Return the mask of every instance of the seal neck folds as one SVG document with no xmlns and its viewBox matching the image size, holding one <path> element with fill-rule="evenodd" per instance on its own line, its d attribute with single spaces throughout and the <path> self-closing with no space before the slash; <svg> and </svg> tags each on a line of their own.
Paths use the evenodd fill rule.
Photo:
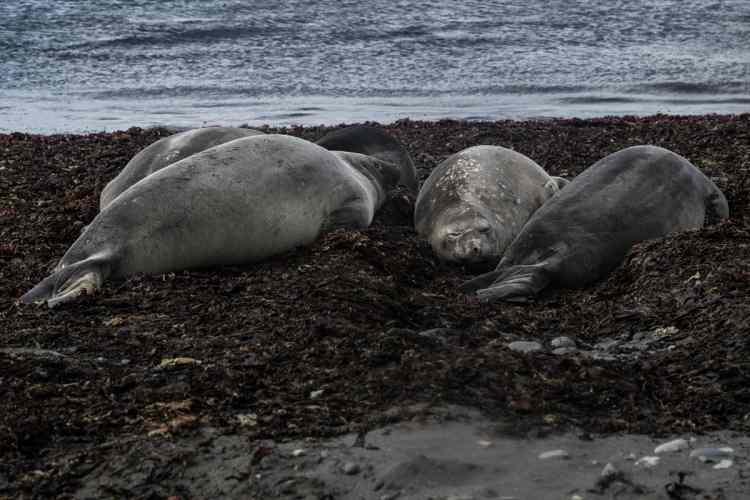
<svg viewBox="0 0 750 500">
<path fill-rule="evenodd" d="M 399 180 L 400 173 L 400 169 L 395 165 L 364 154 L 341 151 L 333 151 L 336 155 L 366 178 L 365 189 L 370 193 L 373 198 L 375 210 L 377 210 L 385 201 L 390 190 L 396 187 Z"/>
</svg>

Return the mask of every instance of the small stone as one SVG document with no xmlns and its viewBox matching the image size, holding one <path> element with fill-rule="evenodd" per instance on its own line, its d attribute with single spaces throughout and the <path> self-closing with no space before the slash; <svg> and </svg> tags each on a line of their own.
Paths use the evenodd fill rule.
<svg viewBox="0 0 750 500">
<path fill-rule="evenodd" d="M 615 466 L 611 463 L 607 463 L 603 469 L 600 475 L 605 478 L 616 475 L 619 472 Z"/>
<path fill-rule="evenodd" d="M 395 500 L 399 497 L 401 493 L 400 491 L 395 491 L 397 492 L 393 492 L 385 494 L 380 496 L 380 500 Z"/>
<path fill-rule="evenodd" d="M 316 399 L 323 395 L 324 391 L 322 388 L 321 390 L 317 390 L 313 391 L 310 392 L 309 397 L 311 399 Z"/>
<path fill-rule="evenodd" d="M 703 462 L 718 462 L 723 459 L 731 458 L 735 451 L 729 447 L 723 447 L 721 448 L 701 448 L 691 451 L 690 458 L 697 458 Z"/>
<path fill-rule="evenodd" d="M 358 464 L 351 462 L 347 462 L 343 465 L 342 470 L 343 472 L 348 475 L 354 475 L 358 474 L 361 470 L 360 466 Z"/>
<path fill-rule="evenodd" d="M 485 448 L 491 447 L 493 444 L 493 442 L 492 441 L 484 440 L 481 440 L 477 441 L 477 443 L 480 447 Z"/>
<path fill-rule="evenodd" d="M 249 414 L 238 414 L 237 416 L 240 426 L 245 427 L 255 427 L 258 423 L 258 419 L 257 414 L 251 413 Z"/>
<path fill-rule="evenodd" d="M 669 453 L 680 451 L 689 447 L 687 440 L 681 438 L 675 440 L 664 443 L 654 448 L 654 454 Z"/>
<path fill-rule="evenodd" d="M 729 459 L 724 459 L 720 461 L 718 461 L 720 462 L 713 466 L 713 469 L 726 469 L 732 467 L 733 463 L 733 460 Z"/>
<path fill-rule="evenodd" d="M 652 456 L 644 456 L 636 461 L 634 465 L 643 467 L 650 468 L 654 467 L 658 465 L 660 461 L 660 457 Z"/>
<path fill-rule="evenodd" d="M 579 350 L 578 349 L 574 347 L 561 347 L 559 348 L 553 349 L 552 353 L 555 355 L 565 355 L 575 353 Z"/>
<path fill-rule="evenodd" d="M 654 337 L 666 337 L 671 336 L 679 332 L 679 329 L 673 326 L 669 326 L 668 327 L 664 327 L 656 328 L 653 332 Z"/>
<path fill-rule="evenodd" d="M 575 494 L 570 497 L 570 500 L 584 500 L 584 497 L 581 496 L 577 494 Z"/>
<path fill-rule="evenodd" d="M 305 455 L 306 451 L 307 450 L 301 449 L 296 449 L 292 451 L 292 456 L 295 457 L 299 457 Z"/>
<path fill-rule="evenodd" d="M 550 344 L 554 348 L 564 348 L 566 347 L 571 348 L 575 348 L 576 346 L 575 342 L 570 338 L 565 336 L 561 336 L 553 339 Z"/>
<path fill-rule="evenodd" d="M 567 451 L 560 449 L 556 450 L 552 450 L 542 453 L 537 457 L 542 460 L 551 459 L 568 459 L 571 457 Z"/>
<path fill-rule="evenodd" d="M 157 368 L 160 369 L 166 369 L 184 366 L 199 365 L 203 363 L 199 360 L 187 357 L 177 357 L 175 358 L 166 358 L 161 361 Z"/>
<path fill-rule="evenodd" d="M 629 455 L 625 457 L 625 460 L 632 461 L 636 461 L 637 459 L 637 457 L 635 453 L 630 453 Z"/>
<path fill-rule="evenodd" d="M 531 341 L 515 341 L 508 344 L 508 348 L 515 352 L 528 353 L 540 351 L 544 348 L 539 342 Z"/>
</svg>

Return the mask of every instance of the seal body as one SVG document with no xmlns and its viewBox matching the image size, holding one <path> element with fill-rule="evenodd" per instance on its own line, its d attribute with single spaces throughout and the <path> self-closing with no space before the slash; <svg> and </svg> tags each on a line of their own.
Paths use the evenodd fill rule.
<svg viewBox="0 0 750 500">
<path fill-rule="evenodd" d="M 654 146 L 635 146 L 614 153 L 600 160 L 580 174 L 556 197 L 544 205 L 535 213 L 503 256 L 495 271 L 478 277 L 464 285 L 465 290 L 476 290 L 480 300 L 521 300 L 536 293 L 551 284 L 563 287 L 583 287 L 605 276 L 620 264 L 633 244 L 674 232 L 700 228 L 708 220 L 716 220 L 728 217 L 729 211 L 725 196 L 714 183 L 686 159 L 668 150 Z"/>
<path fill-rule="evenodd" d="M 531 215 L 568 181 L 551 177 L 535 162 L 524 155 L 503 147 L 482 145 L 465 149 L 449 157 L 436 167 L 420 189 L 415 206 L 414 224 L 418 234 L 428 240 L 434 252 L 442 260 L 467 264 L 496 264 L 505 249 L 516 236 Z"/>
<path fill-rule="evenodd" d="M 121 193 L 131 186 L 145 177 L 169 165 L 194 154 L 235 139 L 262 134 L 259 130 L 244 128 L 217 127 L 208 127 L 180 132 L 161 139 L 148 146 L 135 155 L 126 165 L 119 174 L 104 187 L 100 196 L 100 210 L 107 206 Z"/>
<path fill-rule="evenodd" d="M 369 225 L 376 210 L 383 202 L 387 189 L 396 184 L 399 172 L 395 166 L 367 156 L 354 153 L 334 153 L 305 140 L 283 135 L 259 135 L 232 141 L 193 155 L 156 172 L 130 187 L 103 209 L 64 255 L 53 273 L 21 298 L 24 303 L 46 301 L 51 306 L 74 297 L 83 291 L 97 289 L 106 278 L 122 278 L 135 273 L 160 273 L 177 270 L 249 263 L 313 242 L 323 230 L 341 227 L 363 228 Z"/>
<path fill-rule="evenodd" d="M 414 164 L 408 152 L 402 144 L 382 129 L 374 126 L 356 125 L 332 131 L 315 142 L 319 145 L 330 150 L 354 152 L 371 156 L 396 165 L 401 169 L 399 184 L 408 188 L 412 193 L 416 194 L 418 190 L 417 172 Z"/>
</svg>

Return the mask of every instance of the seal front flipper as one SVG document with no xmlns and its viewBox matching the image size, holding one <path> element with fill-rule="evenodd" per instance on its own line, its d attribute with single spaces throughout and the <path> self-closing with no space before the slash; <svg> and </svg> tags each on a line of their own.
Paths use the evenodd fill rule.
<svg viewBox="0 0 750 500">
<path fill-rule="evenodd" d="M 536 294 L 547 286 L 551 281 L 551 275 L 548 261 L 536 264 L 512 266 L 501 271 L 495 271 L 499 276 L 496 281 L 487 287 L 477 290 L 476 294 L 481 302 L 490 302 L 498 300 L 511 301 L 523 301 Z"/>
<path fill-rule="evenodd" d="M 20 298 L 21 302 L 29 304 L 46 302 L 50 308 L 74 299 L 83 293 L 91 293 L 100 288 L 102 283 L 109 273 L 109 268 L 106 258 L 98 256 L 88 258 L 57 270 L 34 287 Z"/>
</svg>

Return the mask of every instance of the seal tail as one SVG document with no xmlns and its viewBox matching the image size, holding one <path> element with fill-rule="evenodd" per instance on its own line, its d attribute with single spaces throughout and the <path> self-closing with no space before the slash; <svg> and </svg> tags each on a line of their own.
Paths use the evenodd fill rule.
<svg viewBox="0 0 750 500">
<path fill-rule="evenodd" d="M 71 300 L 84 293 L 91 293 L 100 288 L 108 272 L 108 267 L 104 258 L 100 257 L 92 257 L 57 270 L 36 285 L 19 299 L 23 303 L 29 304 L 46 302 L 50 308 Z"/>
<path fill-rule="evenodd" d="M 514 266 L 498 271 L 494 271 L 478 277 L 465 284 L 462 288 L 468 288 L 468 285 L 475 288 L 480 288 L 475 292 L 481 302 L 491 302 L 499 300 L 510 301 L 525 301 L 546 287 L 552 281 L 545 262 L 532 265 L 522 265 Z M 490 282 L 493 273 L 496 279 Z"/>
</svg>

